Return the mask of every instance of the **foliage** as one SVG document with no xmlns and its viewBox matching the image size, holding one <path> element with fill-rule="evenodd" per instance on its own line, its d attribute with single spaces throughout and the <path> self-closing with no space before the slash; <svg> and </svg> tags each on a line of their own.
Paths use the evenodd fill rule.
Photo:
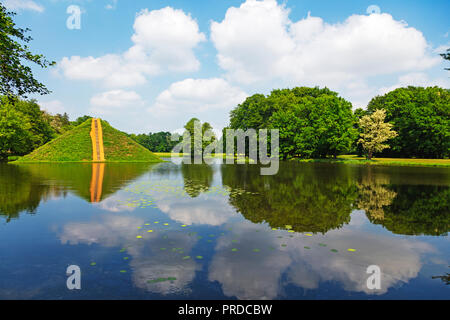
<svg viewBox="0 0 450 320">
<path fill-rule="evenodd" d="M 16 110 L 9 104 L 5 104 L 0 107 L 0 160 L 5 160 L 10 154 L 22 154 L 26 152 L 31 141 L 30 124 L 21 120 L 21 113 Z"/>
<path fill-rule="evenodd" d="M 43 117 L 44 117 L 47 123 L 49 123 L 52 128 L 56 133 L 56 134 L 60 135 L 72 129 L 73 129 L 74 125 L 69 121 L 69 117 L 67 113 L 61 114 L 52 115 L 45 111 L 43 113 Z"/>
<path fill-rule="evenodd" d="M 16 27 L 12 17 L 16 14 L 9 12 L 0 2 L 0 95 L 6 95 L 10 98 L 17 96 L 24 96 L 29 93 L 48 94 L 50 91 L 41 83 L 34 78 L 31 68 L 22 62 L 29 62 L 34 63 L 43 68 L 54 65 L 55 62 L 47 61 L 43 55 L 37 55 L 30 52 L 28 46 L 21 43 L 27 43 L 31 41 L 32 37 L 24 35 L 31 30 Z"/>
<path fill-rule="evenodd" d="M 78 126 L 90 119 L 92 119 L 92 117 L 87 115 L 83 115 L 85 116 L 79 117 L 74 121 L 71 122 L 71 125 L 74 127 Z"/>
<path fill-rule="evenodd" d="M 380 152 L 390 147 L 390 146 L 384 143 L 388 140 L 393 138 L 397 136 L 396 132 L 392 130 L 393 125 L 389 123 L 384 122 L 386 115 L 386 111 L 382 109 L 376 110 L 373 114 L 362 117 L 359 121 L 360 126 L 362 130 L 361 137 L 359 140 L 359 142 L 367 152 L 367 156 L 368 160 L 371 160 L 374 152 Z"/>
<path fill-rule="evenodd" d="M 178 141 L 171 141 L 172 134 L 169 132 L 159 132 L 155 133 L 143 134 L 134 135 L 136 134 L 131 134 L 128 136 L 149 150 L 153 152 L 171 152 L 174 147 L 178 144 Z"/>
<path fill-rule="evenodd" d="M 450 62 L 450 47 L 448 50 L 447 48 L 447 52 L 440 55 L 446 60 L 449 60 Z M 450 71 L 450 68 L 447 68 L 445 69 Z"/>
<path fill-rule="evenodd" d="M 351 103 L 341 98 L 334 92 L 326 88 L 317 88 L 298 87 L 291 89 L 275 90 L 268 96 L 257 94 L 248 98 L 230 113 L 230 129 L 280 129 L 280 158 L 284 159 L 293 157 L 310 158 L 320 158 L 330 155 L 335 156 L 350 150 L 357 134 L 354 124 L 355 120 L 353 116 Z"/>
<path fill-rule="evenodd" d="M 0 96 L 0 111 L 2 114 L 1 121 L 1 130 L 4 135 L 0 147 L 0 154 L 19 155 L 23 155 L 48 142 L 56 136 L 56 132 L 51 127 L 43 111 L 41 111 L 39 106 L 35 100 L 26 101 L 18 99 L 12 100 L 5 96 Z"/>
<path fill-rule="evenodd" d="M 444 158 L 450 156 L 450 91 L 437 87 L 410 87 L 404 88 L 400 88 L 390 92 L 383 96 L 377 96 L 368 104 L 368 111 L 372 113 L 379 109 L 386 109 L 386 121 L 393 123 L 393 128 L 399 135 L 390 142 L 391 149 L 383 152 L 383 156 L 407 157 L 430 158 Z"/>
<path fill-rule="evenodd" d="M 212 126 L 207 122 L 202 124 L 199 119 L 193 118 L 188 121 L 184 127 L 185 129 L 184 135 L 184 140 L 189 136 L 190 140 L 189 142 L 183 141 L 186 143 L 190 143 L 191 156 L 198 155 L 203 155 L 203 152 L 207 146 L 213 143 L 217 140 L 212 130 Z M 201 135 L 200 139 L 195 139 L 196 134 Z"/>
</svg>

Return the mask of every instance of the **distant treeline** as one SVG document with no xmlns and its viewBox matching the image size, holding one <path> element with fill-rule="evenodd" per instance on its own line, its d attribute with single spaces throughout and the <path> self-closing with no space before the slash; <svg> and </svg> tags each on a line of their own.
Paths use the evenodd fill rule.
<svg viewBox="0 0 450 320">
<path fill-rule="evenodd" d="M 172 150 L 178 142 L 176 141 L 171 141 L 171 132 L 156 132 L 158 133 L 141 134 L 135 135 L 137 134 L 128 134 L 129 137 L 143 146 L 153 152 L 171 152 Z"/>
</svg>

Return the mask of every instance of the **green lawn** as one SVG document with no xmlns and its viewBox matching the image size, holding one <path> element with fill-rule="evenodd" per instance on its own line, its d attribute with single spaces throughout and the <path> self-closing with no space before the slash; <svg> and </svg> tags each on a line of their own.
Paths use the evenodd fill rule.
<svg viewBox="0 0 450 320">
<path fill-rule="evenodd" d="M 375 158 L 371 161 L 366 160 L 364 157 L 359 157 L 355 155 L 342 155 L 335 159 L 330 158 L 324 159 L 296 159 L 297 161 L 304 162 L 320 162 L 335 163 L 354 164 L 377 165 L 407 166 L 427 166 L 446 167 L 450 167 L 450 159 L 417 159 L 395 158 Z M 156 153 L 154 154 L 160 157 L 171 157 L 171 153 Z M 224 154 L 217 154 L 212 157 L 224 157 Z M 184 153 L 180 153 L 176 156 L 182 157 Z"/>
<path fill-rule="evenodd" d="M 304 162 L 323 162 L 338 163 L 355 164 L 395 166 L 423 166 L 446 167 L 450 167 L 450 159 L 430 159 L 396 158 L 373 158 L 370 162 L 363 157 L 359 157 L 355 155 L 342 155 L 335 159 L 299 159 L 299 161 Z"/>
</svg>

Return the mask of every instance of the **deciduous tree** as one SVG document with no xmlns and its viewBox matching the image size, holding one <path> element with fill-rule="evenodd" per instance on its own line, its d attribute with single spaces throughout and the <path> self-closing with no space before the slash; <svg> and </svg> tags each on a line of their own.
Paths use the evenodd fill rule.
<svg viewBox="0 0 450 320">
<path fill-rule="evenodd" d="M 385 144 L 386 141 L 393 138 L 397 136 L 396 132 L 392 130 L 393 125 L 385 122 L 386 112 L 385 110 L 376 110 L 373 114 L 362 117 L 359 122 L 362 130 L 363 131 L 360 135 L 359 143 L 361 143 L 364 149 L 367 153 L 367 159 L 371 160 L 374 152 L 379 152 L 391 147 L 387 144 Z"/>
<path fill-rule="evenodd" d="M 47 60 L 43 55 L 30 53 L 31 52 L 26 44 L 33 39 L 25 34 L 31 29 L 23 29 L 16 26 L 12 18 L 15 14 L 12 12 L 8 12 L 6 8 L 0 3 L 0 95 L 5 95 L 10 98 L 18 96 L 26 97 L 28 93 L 48 94 L 50 92 L 44 85 L 34 78 L 31 68 L 26 63 L 34 63 L 43 68 L 56 64 Z"/>
</svg>

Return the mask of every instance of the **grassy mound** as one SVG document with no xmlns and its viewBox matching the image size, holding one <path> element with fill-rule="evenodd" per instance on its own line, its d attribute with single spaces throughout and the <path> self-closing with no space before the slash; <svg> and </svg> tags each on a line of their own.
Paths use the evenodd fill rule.
<svg viewBox="0 0 450 320">
<path fill-rule="evenodd" d="M 92 144 L 90 135 L 91 127 L 91 119 L 46 144 L 15 162 L 92 162 Z M 123 133 L 113 128 L 106 122 L 102 120 L 104 150 L 106 162 L 160 162 L 161 160 L 151 152 L 145 148 L 129 138 Z"/>
</svg>

